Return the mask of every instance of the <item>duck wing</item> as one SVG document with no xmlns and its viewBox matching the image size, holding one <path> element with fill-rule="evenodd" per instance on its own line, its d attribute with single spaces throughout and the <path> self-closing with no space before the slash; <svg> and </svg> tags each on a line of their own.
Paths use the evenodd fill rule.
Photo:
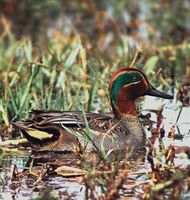
<svg viewBox="0 0 190 200">
<path fill-rule="evenodd" d="M 85 113 L 85 118 L 82 112 L 78 111 L 71 111 L 39 110 L 32 110 L 29 115 L 28 119 L 21 121 L 14 122 L 13 125 L 21 130 L 24 135 L 28 140 L 33 147 L 40 147 L 48 145 L 59 140 L 62 140 L 62 142 L 67 144 L 76 142 L 76 137 L 73 137 L 73 135 L 68 133 L 68 130 L 74 131 L 80 136 L 84 136 L 84 130 L 83 130 L 86 126 L 86 120 L 91 131 L 97 132 L 101 132 L 103 135 L 109 128 L 110 120 L 114 119 L 109 115 L 100 114 L 94 113 Z"/>
</svg>

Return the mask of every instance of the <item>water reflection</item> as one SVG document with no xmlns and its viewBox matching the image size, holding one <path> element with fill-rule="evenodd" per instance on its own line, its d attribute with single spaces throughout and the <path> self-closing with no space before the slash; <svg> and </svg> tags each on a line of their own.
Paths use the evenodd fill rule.
<svg viewBox="0 0 190 200">
<path fill-rule="evenodd" d="M 65 199 L 65 197 L 69 197 L 71 199 L 75 199 L 78 197 L 84 196 L 84 186 L 76 179 L 78 178 L 72 179 L 68 179 L 58 176 L 51 175 L 47 177 L 42 181 L 41 181 L 35 186 L 38 177 L 28 176 L 28 174 L 25 175 L 24 173 L 26 169 L 28 170 L 30 166 L 31 160 L 35 157 L 36 161 L 32 164 L 35 170 L 35 166 L 39 166 L 46 162 L 52 163 L 53 162 L 58 161 L 61 166 L 62 162 L 73 165 L 75 160 L 67 155 L 63 156 L 56 154 L 46 155 L 46 160 L 42 154 L 42 156 L 26 151 L 21 151 L 17 150 L 15 151 L 4 152 L 0 157 L 0 176 L 1 180 L 0 189 L 1 199 L 29 199 L 45 195 L 50 195 L 59 199 Z M 19 172 L 22 174 L 20 178 L 14 180 L 14 166 L 16 166 Z"/>
</svg>

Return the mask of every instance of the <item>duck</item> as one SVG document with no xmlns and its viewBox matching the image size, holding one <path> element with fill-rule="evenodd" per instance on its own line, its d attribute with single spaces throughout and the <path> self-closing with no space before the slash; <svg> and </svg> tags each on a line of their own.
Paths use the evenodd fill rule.
<svg viewBox="0 0 190 200">
<path fill-rule="evenodd" d="M 146 143 L 146 136 L 144 128 L 139 117 L 139 114 L 136 109 L 136 100 L 140 97 L 147 95 L 167 99 L 173 99 L 173 96 L 160 91 L 151 85 L 144 73 L 136 68 L 124 67 L 112 74 L 110 79 L 108 88 L 111 108 L 112 110 L 112 114 L 107 114 L 88 112 L 85 113 L 84 110 L 78 111 L 67 111 L 45 110 L 32 110 L 29 114 L 28 119 L 15 122 L 12 123 L 16 128 L 20 129 L 22 133 L 28 141 L 33 151 L 67 151 L 76 152 L 80 147 L 87 151 L 112 151 L 116 150 L 137 151 L 145 149 Z"/>
</svg>

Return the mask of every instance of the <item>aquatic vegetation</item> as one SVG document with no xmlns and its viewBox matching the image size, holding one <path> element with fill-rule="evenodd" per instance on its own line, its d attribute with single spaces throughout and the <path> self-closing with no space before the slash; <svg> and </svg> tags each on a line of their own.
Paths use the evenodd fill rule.
<svg viewBox="0 0 190 200">
<path fill-rule="evenodd" d="M 51 15 L 62 8 L 61 1 L 50 1 L 46 4 L 28 0 L 29 5 L 10 2 L 4 7 L 0 4 L 0 10 L 4 9 L 5 13 L 27 8 L 19 20 L 25 24 L 25 28 L 19 25 L 5 14 L 0 16 L 0 139 L 1 146 L 0 153 L 0 197 L 21 198 L 26 195 L 30 199 L 80 199 L 114 199 L 124 197 L 142 199 L 170 199 L 185 198 L 189 195 L 190 181 L 189 161 L 190 157 L 189 138 L 190 131 L 188 118 L 189 114 L 189 61 L 190 49 L 188 29 L 189 1 L 178 2 L 163 1 L 146 3 L 142 1 L 135 1 L 129 5 L 124 1 L 101 1 L 67 2 L 65 0 L 63 18 L 65 20 L 59 21 L 61 14 L 57 12 L 55 18 L 56 23 L 41 24 L 40 20 L 51 5 L 53 10 Z M 136 106 L 147 132 L 147 154 L 144 160 L 132 160 L 129 153 L 119 154 L 86 154 L 80 146 L 76 154 L 67 152 L 63 154 L 53 153 L 31 153 L 31 148 L 20 132 L 13 127 L 11 122 L 27 118 L 31 109 L 76 110 L 84 110 L 88 112 L 109 113 L 109 100 L 108 83 L 111 73 L 125 66 L 136 67 L 143 71 L 147 76 L 151 83 L 164 92 L 171 93 L 176 97 L 173 102 L 153 100 L 138 101 Z M 27 18 L 26 13 L 30 13 Z M 43 11 L 39 12 L 42 7 Z"/>
</svg>

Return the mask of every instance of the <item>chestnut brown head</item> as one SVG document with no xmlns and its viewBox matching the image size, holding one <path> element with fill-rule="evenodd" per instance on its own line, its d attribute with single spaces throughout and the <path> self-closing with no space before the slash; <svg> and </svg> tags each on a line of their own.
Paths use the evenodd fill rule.
<svg viewBox="0 0 190 200">
<path fill-rule="evenodd" d="M 113 107 L 121 113 L 129 113 L 130 115 L 130 110 L 132 105 L 137 98 L 146 95 L 154 96 L 163 98 L 167 99 L 171 99 L 174 97 L 172 96 L 164 93 L 154 88 L 149 82 L 144 73 L 143 73 L 139 70 L 132 68 L 122 68 L 114 73 L 111 77 L 110 79 L 109 86 L 110 98 L 112 106 L 113 109 Z"/>
</svg>

